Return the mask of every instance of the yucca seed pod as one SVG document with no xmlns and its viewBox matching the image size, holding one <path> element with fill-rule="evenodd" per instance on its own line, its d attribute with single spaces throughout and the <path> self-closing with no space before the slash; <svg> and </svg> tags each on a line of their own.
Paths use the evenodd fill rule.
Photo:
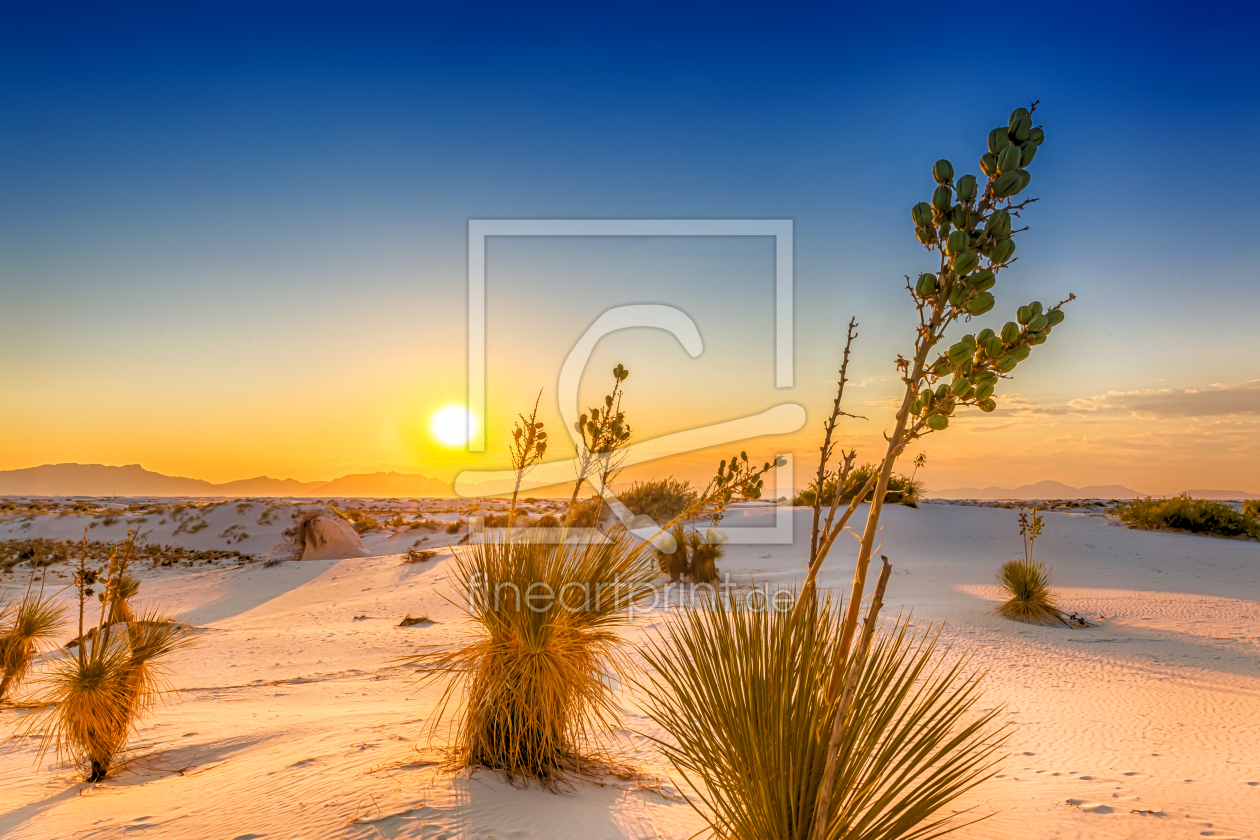
<svg viewBox="0 0 1260 840">
<path fill-rule="evenodd" d="M 982 401 L 987 399 L 991 396 L 995 389 L 995 384 L 990 382 L 982 382 L 976 386 L 974 397 L 977 400 Z"/>
<path fill-rule="evenodd" d="M 925 273 L 920 275 L 916 284 L 916 293 L 921 297 L 928 297 L 936 293 L 937 289 L 937 278 L 935 274 Z"/>
<path fill-rule="evenodd" d="M 947 355 L 948 354 L 942 354 L 933 364 L 931 369 L 933 374 L 939 376 L 946 372 L 951 367 L 951 363 Z"/>
<path fill-rule="evenodd" d="M 1020 324 L 1026 326 L 1034 315 L 1030 306 L 1025 305 L 1018 308 L 1016 318 Z"/>
<path fill-rule="evenodd" d="M 1044 343 L 1047 338 L 1047 334 L 1044 332 L 1040 332 L 1036 333 L 1031 333 L 1028 338 L 1028 345 L 1038 345 Z"/>
<path fill-rule="evenodd" d="M 1026 169 L 1020 169 L 1015 172 L 1019 178 L 1019 182 L 1016 188 L 1012 191 L 1011 196 L 1021 191 L 1028 186 L 1031 180 L 1031 175 Z"/>
<path fill-rule="evenodd" d="M 1025 116 L 1008 129 L 1008 134 L 1012 142 L 1017 143 L 1022 143 L 1028 140 L 1031 129 L 1031 121 L 1029 117 Z"/>
<path fill-rule="evenodd" d="M 995 285 L 996 281 L 995 273 L 990 269 L 984 269 L 971 276 L 971 283 L 974 289 L 982 292 L 987 291 Z"/>
<path fill-rule="evenodd" d="M 1000 154 L 1002 150 L 1009 146 L 1009 136 L 1007 127 L 994 128 L 990 133 L 988 139 L 988 148 L 989 152 L 996 156 Z"/>
<path fill-rule="evenodd" d="M 923 404 L 921 400 L 916 398 L 911 404 L 909 411 L 910 416 L 917 416 L 923 411 Z"/>
<path fill-rule="evenodd" d="M 931 224 L 933 220 L 932 205 L 927 202 L 920 202 L 912 207 L 912 218 L 916 227 L 923 227 Z"/>
<path fill-rule="evenodd" d="M 947 396 L 949 392 L 947 384 L 942 382 L 938 386 L 935 392 L 935 398 L 938 400 L 942 400 Z"/>
<path fill-rule="evenodd" d="M 996 406 L 995 401 L 990 398 L 981 400 L 977 403 L 977 407 L 986 412 L 991 412 L 995 410 Z"/>
<path fill-rule="evenodd" d="M 985 232 L 999 239 L 1004 239 L 1009 238 L 1011 234 L 1012 220 L 1010 214 L 1005 210 L 1000 210 L 990 215 L 985 227 Z"/>
<path fill-rule="evenodd" d="M 996 334 L 993 329 L 985 328 L 976 334 L 976 345 L 983 347 L 988 339 Z"/>
<path fill-rule="evenodd" d="M 929 226 L 925 226 L 916 228 L 916 236 L 921 243 L 925 245 L 931 245 L 936 241 L 935 230 Z"/>
<path fill-rule="evenodd" d="M 961 203 L 954 206 L 951 211 L 951 220 L 956 228 L 962 230 L 968 228 L 968 209 Z"/>
<path fill-rule="evenodd" d="M 960 365 L 973 352 L 970 346 L 962 342 L 958 342 L 950 347 L 947 353 L 951 366 L 955 366 Z"/>
<path fill-rule="evenodd" d="M 948 160 L 942 159 L 937 161 L 933 168 L 933 176 L 937 183 L 943 185 L 952 180 L 954 172 L 952 165 Z"/>
<path fill-rule="evenodd" d="M 955 186 L 956 192 L 960 201 L 965 202 L 969 202 L 976 196 L 976 179 L 974 175 L 968 174 L 960 177 Z"/>
<path fill-rule="evenodd" d="M 1022 159 L 1022 155 L 1020 147 L 1016 146 L 1008 146 L 998 154 L 998 171 L 1000 174 L 1010 172 L 1018 169 Z"/>
<path fill-rule="evenodd" d="M 992 183 L 992 187 L 994 195 L 999 198 L 1005 198 L 1017 192 L 1020 179 L 1019 173 L 1024 170 L 1012 169 L 998 176 Z"/>
<path fill-rule="evenodd" d="M 991 152 L 987 152 L 980 158 L 980 166 L 982 170 L 987 176 L 991 178 L 995 176 L 997 172 L 997 158 L 995 154 Z"/>
<path fill-rule="evenodd" d="M 996 361 L 995 365 L 1000 372 L 1007 373 L 1014 369 L 1018 361 L 1012 354 L 1008 353 Z"/>
<path fill-rule="evenodd" d="M 927 418 L 927 425 L 931 430 L 938 431 L 945 429 L 949 423 L 948 417 L 940 414 L 933 414 Z"/>
<path fill-rule="evenodd" d="M 977 337 L 973 334 L 966 334 L 959 339 L 960 343 L 966 344 L 973 349 L 977 346 Z"/>
<path fill-rule="evenodd" d="M 932 204 L 933 208 L 942 212 L 947 211 L 952 207 L 952 190 L 947 186 L 942 185 L 937 187 L 933 193 Z"/>
<path fill-rule="evenodd" d="M 979 265 L 979 255 L 974 251 L 968 249 L 960 252 L 953 259 L 951 266 L 956 273 L 960 276 L 964 276 L 974 270 Z"/>
<path fill-rule="evenodd" d="M 967 233 L 963 231 L 954 231 L 948 235 L 946 246 L 946 254 L 954 255 L 966 250 L 969 243 L 969 239 Z"/>
<path fill-rule="evenodd" d="M 939 413 L 947 416 L 952 415 L 956 407 L 956 403 L 951 395 L 950 397 L 943 401 L 937 410 Z"/>
<path fill-rule="evenodd" d="M 1065 316 L 1062 310 L 1054 309 L 1046 313 L 1047 321 L 1048 325 L 1047 330 L 1048 333 L 1049 328 L 1057 325 L 1063 321 Z"/>
<path fill-rule="evenodd" d="M 1014 132 L 1015 128 L 1020 121 L 1026 119 L 1030 119 L 1031 115 L 1030 111 L 1022 106 L 1013 110 L 1009 116 L 1008 125 L 1009 132 Z"/>
<path fill-rule="evenodd" d="M 1023 361 L 1028 358 L 1030 351 L 1029 346 L 1021 344 L 1012 348 L 1011 353 L 1017 361 Z"/>
<path fill-rule="evenodd" d="M 1003 327 L 1000 334 L 1001 339 L 1005 345 L 1012 345 L 1017 341 L 1022 331 L 1020 326 L 1015 322 L 1007 322 Z"/>
<path fill-rule="evenodd" d="M 982 315 L 993 309 L 995 302 L 994 296 L 988 291 L 980 293 L 975 297 L 966 303 L 965 307 L 970 314 L 974 316 Z"/>
<path fill-rule="evenodd" d="M 1020 145 L 1021 157 L 1020 168 L 1028 167 L 1036 155 L 1037 145 L 1031 141 L 1026 141 Z"/>
<path fill-rule="evenodd" d="M 1034 332 L 1039 332 L 1045 329 L 1048 325 L 1048 320 L 1044 314 L 1033 314 L 1027 325 L 1028 330 Z"/>
<path fill-rule="evenodd" d="M 1015 243 L 1013 239 L 1003 239 L 997 241 L 990 249 L 989 257 L 992 263 L 997 264 L 1003 264 L 1009 261 L 1015 250 Z"/>
<path fill-rule="evenodd" d="M 1035 127 L 1029 130 L 1029 134 L 1028 141 L 1040 146 L 1044 141 L 1044 130 L 1040 127 Z"/>
<path fill-rule="evenodd" d="M 970 381 L 964 378 L 959 378 L 954 381 L 950 388 L 951 393 L 955 396 L 961 397 L 968 390 L 972 387 Z"/>
<path fill-rule="evenodd" d="M 1038 315 L 1044 312 L 1043 304 L 1039 301 L 1031 301 L 1029 307 L 1033 315 Z"/>
<path fill-rule="evenodd" d="M 948 298 L 949 303 L 955 307 L 961 306 L 969 291 L 965 284 L 958 284 L 951 289 Z"/>
</svg>

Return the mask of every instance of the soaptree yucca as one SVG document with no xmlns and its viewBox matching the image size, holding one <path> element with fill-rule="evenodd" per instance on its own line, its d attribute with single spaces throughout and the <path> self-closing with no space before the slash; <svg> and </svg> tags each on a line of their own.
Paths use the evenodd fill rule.
<svg viewBox="0 0 1260 840">
<path fill-rule="evenodd" d="M 651 668 L 648 712 L 669 737 L 657 742 L 693 790 L 692 804 L 704 815 L 718 838 L 808 838 L 827 763 L 828 745 L 838 707 L 828 696 L 832 664 L 839 652 L 843 620 L 826 601 L 811 607 L 803 621 L 793 621 L 790 611 L 744 609 L 715 599 L 707 608 L 687 610 L 671 622 L 644 655 Z M 965 659 L 946 666 L 937 652 L 938 634 L 931 630 L 914 631 L 907 621 L 888 622 L 878 635 L 857 677 L 857 695 L 840 748 L 840 775 L 827 814 L 828 836 L 874 840 L 934 837 L 950 827 L 939 809 L 974 786 L 990 772 L 1003 739 L 990 734 L 993 711 L 972 713 L 979 696 L 976 677 L 964 674 Z"/>
<path fill-rule="evenodd" d="M 178 622 L 173 614 L 156 608 L 134 610 L 124 594 L 139 587 L 127 572 L 136 546 L 132 535 L 112 552 L 105 569 L 91 569 L 83 551 L 74 578 L 78 593 L 79 637 L 51 661 L 38 699 L 42 707 L 31 717 L 27 730 L 41 737 L 40 757 L 51 748 L 60 759 L 73 761 L 92 783 L 103 780 L 114 766 L 139 718 L 154 707 L 165 694 L 164 659 L 193 643 L 192 629 Z M 84 634 L 85 605 L 99 584 L 104 590 L 97 595 L 101 606 L 97 626 Z M 125 615 L 127 620 L 115 623 L 112 618 Z"/>
<path fill-rule="evenodd" d="M 681 616 L 668 624 L 656 661 L 661 673 L 685 674 L 689 668 L 710 668 L 714 680 L 732 680 L 720 690 L 723 709 L 712 708 L 700 682 L 677 677 L 653 684 L 657 720 L 678 742 L 669 754 L 678 769 L 699 778 L 707 807 L 699 808 L 719 836 L 738 836 L 741 840 L 926 837 L 952 830 L 958 823 L 914 822 L 917 798 L 941 807 L 988 774 L 994 736 L 983 734 L 988 716 L 969 717 L 975 683 L 956 674 L 939 695 L 937 715 L 951 723 L 921 742 L 932 749 L 907 751 L 898 758 L 876 762 L 881 740 L 864 740 L 871 721 L 886 716 L 913 729 L 917 720 L 927 720 L 911 696 L 889 689 L 907 675 L 939 673 L 941 652 L 934 645 L 904 646 L 876 630 L 891 566 L 885 558 L 864 619 L 862 605 L 896 461 L 913 441 L 944 431 L 962 408 L 995 411 L 997 387 L 1063 319 L 1062 303 L 1048 308 L 1036 301 L 1017 308 L 1016 317 L 998 330 L 987 328 L 946 343 L 949 330 L 993 310 L 998 277 L 1014 260 L 1014 222 L 1033 199 L 1011 203 L 1031 180 L 1027 169 L 1044 139 L 1044 132 L 1031 124 L 1035 105 L 1012 112 L 1007 125 L 992 130 L 979 165 L 989 180 L 982 186 L 972 174 L 955 178 L 951 162 L 942 159 L 931 168 L 936 185 L 930 199 L 911 208 L 917 236 L 938 265 L 905 284 L 918 316 L 912 353 L 895 361 L 903 389 L 883 458 L 852 493 L 814 494 L 807 577 L 789 621 L 753 616 L 761 635 L 735 633 L 713 617 Z M 760 638 L 774 650 L 791 650 L 822 629 L 803 626 L 833 621 L 815 589 L 817 572 L 862 502 L 870 498 L 851 591 L 830 643 L 810 648 L 810 656 L 786 657 L 781 684 L 808 687 L 783 696 L 790 711 L 779 712 L 739 679 L 745 664 L 758 662 L 759 651 L 746 649 Z M 704 751 L 711 721 L 666 713 L 685 706 L 723 715 L 727 740 L 778 739 L 780 720 L 810 717 L 809 704 L 817 702 L 826 711 L 821 753 L 781 759 L 781 775 L 760 787 L 735 773 L 697 770 L 715 759 Z M 838 420 L 849 415 L 841 409 L 856 321 L 851 321 L 831 416 L 826 420 L 815 487 L 847 487 L 855 469 L 856 451 L 847 452 L 833 465 Z M 780 815 L 774 819 L 735 819 L 737 810 Z M 878 798 L 852 803 L 856 792 L 879 791 Z M 907 778 L 923 779 L 923 789 L 899 784 Z M 949 728 L 972 733 L 969 741 L 946 733 Z M 699 656 L 694 666 L 681 661 L 682 656 Z M 905 655 L 886 656 L 890 646 Z"/>
<path fill-rule="evenodd" d="M 614 631 L 629 621 L 629 610 L 649 595 L 656 568 L 645 547 L 620 532 L 598 541 L 543 542 L 511 537 L 476 544 L 456 561 L 458 585 L 475 634 L 470 641 L 439 647 L 407 661 L 426 668 L 427 678 L 449 676 L 443 707 L 453 699 L 458 707 L 451 751 L 453 767 L 485 766 L 503 772 L 510 780 L 537 781 L 549 789 L 581 769 L 587 760 L 602 755 L 599 736 L 616 720 L 612 681 L 626 669 L 623 639 Z"/>
<path fill-rule="evenodd" d="M 1057 608 L 1055 596 L 1050 592 L 1051 570 L 1043 563 L 1035 559 L 1035 543 L 1043 531 L 1044 525 L 1043 517 L 1034 509 L 1021 509 L 1019 514 L 1020 532 L 1023 543 L 1024 557 L 1004 563 L 996 577 L 1007 599 L 995 609 L 995 613 L 1020 621 L 1037 624 L 1060 624 L 1071 626 L 1064 614 Z"/>
<path fill-rule="evenodd" d="M 39 567 L 36 561 L 32 561 L 32 574 L 22 598 L 13 604 L 0 606 L 0 701 L 19 689 L 30 673 L 36 658 L 44 647 L 60 632 L 64 622 L 64 608 L 51 597 L 45 595 L 42 575 L 37 589 L 35 585 L 35 569 Z"/>
</svg>

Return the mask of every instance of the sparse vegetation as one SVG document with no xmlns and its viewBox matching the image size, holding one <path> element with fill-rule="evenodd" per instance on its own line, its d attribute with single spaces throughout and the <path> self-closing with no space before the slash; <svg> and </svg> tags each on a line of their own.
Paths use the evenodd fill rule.
<svg viewBox="0 0 1260 840">
<path fill-rule="evenodd" d="M 1245 500 L 1242 505 L 1242 510 L 1245 515 L 1255 520 L 1260 520 L 1260 499 Z"/>
<path fill-rule="evenodd" d="M 0 572 L 9 573 L 20 563 L 26 560 L 36 560 L 40 566 L 53 566 L 65 563 L 78 552 L 86 550 L 89 562 L 98 563 L 106 561 L 113 548 L 112 544 L 101 541 L 89 541 L 85 544 L 69 540 L 58 540 L 43 538 L 0 541 Z M 148 562 L 152 566 L 194 565 L 198 563 L 213 563 L 226 562 L 245 563 L 255 559 L 253 555 L 237 551 L 217 550 L 194 550 L 176 546 L 149 544 L 137 541 L 133 548 L 135 563 Z"/>
<path fill-rule="evenodd" d="M 1193 498 L 1187 494 L 1163 499 L 1146 498 L 1122 502 L 1115 507 L 1115 514 L 1123 522 L 1131 527 L 1146 530 L 1167 530 L 1226 537 L 1260 539 L 1260 522 L 1222 502 Z"/>
<path fill-rule="evenodd" d="M 7 698 L 11 692 L 19 689 L 28 675 L 35 659 L 43 647 L 59 633 L 64 622 L 64 609 L 44 593 L 44 581 L 41 575 L 37 590 L 35 577 L 39 564 L 33 559 L 30 579 L 23 597 L 14 604 L 0 604 L 0 700 Z"/>
<path fill-rule="evenodd" d="M 899 474 L 893 474 L 889 479 L 885 500 L 885 504 L 899 504 L 917 508 L 923 492 L 923 481 Z M 869 479 L 878 472 L 878 464 L 865 464 L 852 469 L 846 476 L 840 498 L 841 503 L 847 504 L 866 487 Z M 817 482 L 815 478 L 807 488 L 801 491 L 793 501 L 793 505 L 813 507 L 817 493 Z M 824 480 L 821 504 L 829 507 L 834 499 L 838 479 L 836 475 Z M 860 501 L 869 502 L 873 497 L 874 489 L 868 488 Z"/>
<path fill-rule="evenodd" d="M 636 514 L 649 516 L 659 524 L 664 525 L 679 516 L 695 498 L 697 494 L 688 481 L 677 480 L 673 476 L 647 481 L 637 481 L 626 490 L 617 494 L 620 501 L 630 510 Z"/>
<path fill-rule="evenodd" d="M 420 550 L 413 548 L 407 551 L 403 558 L 403 563 L 408 564 L 423 562 L 430 560 L 439 553 L 436 549 L 430 549 Z"/>
</svg>

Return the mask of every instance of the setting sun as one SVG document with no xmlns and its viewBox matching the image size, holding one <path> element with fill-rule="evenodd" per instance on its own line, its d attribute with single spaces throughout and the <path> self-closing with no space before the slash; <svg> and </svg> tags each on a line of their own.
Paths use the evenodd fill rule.
<svg viewBox="0 0 1260 840">
<path fill-rule="evenodd" d="M 432 433 L 437 440 L 447 446 L 456 446 L 466 443 L 475 427 L 475 420 L 463 406 L 449 405 L 436 412 L 431 421 L 430 428 Z"/>
</svg>

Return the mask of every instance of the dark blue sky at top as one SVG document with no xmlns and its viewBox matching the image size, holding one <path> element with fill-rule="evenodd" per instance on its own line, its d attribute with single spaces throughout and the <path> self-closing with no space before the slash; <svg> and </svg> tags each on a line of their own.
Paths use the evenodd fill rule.
<svg viewBox="0 0 1260 840">
<path fill-rule="evenodd" d="M 986 134 L 1014 108 L 1038 97 L 1048 140 L 1033 169 L 1034 227 L 1020 248 L 1028 266 L 1010 280 L 1012 309 L 1025 286 L 1082 293 L 1078 321 L 1092 340 L 1058 352 L 1061 364 L 1103 356 L 1143 378 L 1126 343 L 1174 327 L 1194 335 L 1193 349 L 1142 356 L 1189 385 L 1197 368 L 1209 382 L 1238 377 L 1236 344 L 1255 330 L 1259 170 L 1254 150 L 1259 120 L 1255 5 L 966 4 L 690 6 L 678 3 L 576 5 L 236 3 L 6 4 L 0 24 L 0 287 L 10 304 L 0 317 L 12 336 L 76 314 L 127 319 L 165 305 L 216 317 L 230 295 L 249 289 L 265 296 L 353 282 L 365 294 L 415 294 L 456 305 L 463 300 L 464 234 L 468 217 L 790 217 L 796 221 L 799 313 L 804 335 L 827 335 L 854 310 L 879 323 L 885 310 L 906 308 L 897 278 L 929 266 L 911 231 L 909 207 L 930 195 L 931 161 L 949 156 L 958 170 L 975 172 Z"/>
</svg>

